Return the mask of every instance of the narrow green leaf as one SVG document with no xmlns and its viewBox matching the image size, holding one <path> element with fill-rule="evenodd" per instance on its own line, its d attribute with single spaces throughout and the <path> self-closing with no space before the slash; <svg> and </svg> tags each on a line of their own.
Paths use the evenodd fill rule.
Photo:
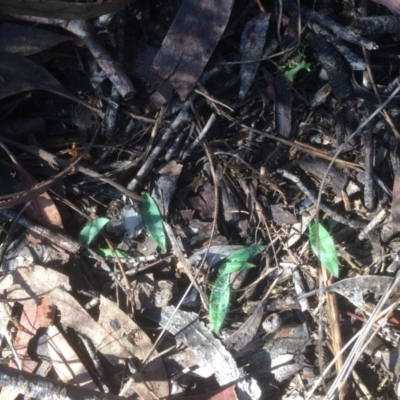
<svg viewBox="0 0 400 400">
<path fill-rule="evenodd" d="M 337 277 L 339 276 L 339 267 L 336 249 L 332 238 L 326 230 L 321 224 L 317 223 L 314 218 L 309 225 L 309 235 L 311 247 L 323 266 L 334 276 Z M 319 248 L 317 248 L 317 234 L 319 239 Z"/>
<path fill-rule="evenodd" d="M 114 257 L 114 253 L 112 252 L 110 248 L 99 248 L 98 250 L 101 252 L 104 257 Z M 126 259 L 131 257 L 126 253 L 118 249 L 115 249 L 115 252 L 118 257 L 122 259 Z"/>
<path fill-rule="evenodd" d="M 150 234 L 153 239 L 164 252 L 166 249 L 166 239 L 162 220 L 161 215 L 158 208 L 156 203 L 152 197 L 147 193 L 142 194 L 141 207 L 141 214 L 143 222 Z"/>
<path fill-rule="evenodd" d="M 81 231 L 79 235 L 79 239 L 85 246 L 89 246 L 90 244 L 96 237 L 100 231 L 110 220 L 107 218 L 97 218 L 86 225 Z"/>
<path fill-rule="evenodd" d="M 212 328 L 214 332 L 219 333 L 228 311 L 230 298 L 230 277 L 229 273 L 224 275 L 220 275 L 216 280 L 210 297 L 210 320 Z"/>
<path fill-rule="evenodd" d="M 253 257 L 261 253 L 267 247 L 264 245 L 259 245 L 257 246 L 252 246 L 241 249 L 231 254 L 227 257 L 225 258 L 224 262 L 231 261 L 246 262 Z"/>
<path fill-rule="evenodd" d="M 219 275 L 229 274 L 238 272 L 246 270 L 257 266 L 255 265 L 247 262 L 235 261 L 227 261 L 222 264 L 219 269 Z"/>
</svg>

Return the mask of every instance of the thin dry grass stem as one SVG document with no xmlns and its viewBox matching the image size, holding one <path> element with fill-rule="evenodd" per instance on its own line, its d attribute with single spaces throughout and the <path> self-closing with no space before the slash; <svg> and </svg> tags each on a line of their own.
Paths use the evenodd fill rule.
<svg viewBox="0 0 400 400">
<path fill-rule="evenodd" d="M 117 263 L 124 281 L 126 288 L 125 293 L 129 294 L 128 295 L 129 300 L 132 306 L 131 312 L 132 311 L 136 308 L 134 306 L 135 302 L 132 287 L 130 282 L 125 272 L 125 270 L 119 257 L 112 243 L 104 233 L 102 233 L 102 235 L 112 253 L 113 257 L 115 257 Z M 118 300 L 118 305 L 119 303 L 119 293 L 117 289 L 116 291 L 116 295 Z"/>
<path fill-rule="evenodd" d="M 227 105 L 222 102 L 217 100 L 207 93 L 206 94 L 203 90 L 195 89 L 194 88 L 194 92 L 202 96 L 208 100 L 209 101 L 217 105 L 219 105 L 225 108 L 229 111 L 234 112 L 234 109 L 233 109 Z M 202 85 L 198 87 L 201 87 L 202 89 Z M 200 85 L 199 83 L 198 85 Z"/>
<path fill-rule="evenodd" d="M 354 369 L 352 372 L 352 376 L 354 381 L 358 386 L 359 389 L 362 394 L 363 392 L 363 399 L 368 400 L 373 400 L 374 398 L 371 394 L 367 387 L 363 382 L 360 377 Z"/>
<path fill-rule="evenodd" d="M 393 280 L 392 284 L 387 288 L 367 322 L 361 330 L 361 333 L 348 356 L 339 374 L 337 375 L 335 380 L 328 392 L 326 396 L 326 400 L 333 399 L 341 392 L 357 361 L 368 344 L 379 331 L 377 329 L 371 336 L 370 332 L 376 321 L 380 327 L 384 326 L 386 321 L 380 321 L 379 314 L 395 288 L 400 285 L 400 270 Z M 400 303 L 400 299 L 388 309 L 393 310 Z M 388 312 L 386 312 L 385 318 L 387 318 Z"/>
<path fill-rule="evenodd" d="M 192 288 L 198 277 L 201 271 L 211 246 L 214 235 L 217 222 L 219 206 L 219 200 L 218 181 L 211 155 L 210 151 L 206 143 L 202 142 L 203 147 L 210 163 L 210 168 L 213 180 L 214 186 L 215 206 L 213 220 L 209 242 L 205 253 L 196 273 L 181 299 L 177 305 L 171 316 L 164 327 L 146 356 L 143 360 L 139 369 L 139 372 L 143 370 L 148 362 L 152 354 L 157 348 L 163 339 L 168 328 L 176 313 L 179 309 Z"/>
<path fill-rule="evenodd" d="M 163 119 L 164 113 L 165 108 L 163 106 L 157 116 L 155 123 L 153 125 L 147 147 L 142 158 L 146 160 L 151 151 L 155 139 L 157 134 L 160 123 Z"/>
<path fill-rule="evenodd" d="M 288 146 L 295 148 L 298 150 L 312 155 L 344 166 L 357 171 L 363 172 L 363 168 L 359 165 L 345 160 L 340 159 L 337 157 L 333 159 L 333 156 L 328 153 L 301 142 L 295 141 L 290 141 L 282 138 L 262 131 L 238 122 L 234 123 L 249 132 L 252 132 Z M 387 99 L 385 102 L 385 107 L 387 104 Z"/>
<path fill-rule="evenodd" d="M 343 346 L 343 342 L 341 333 L 340 328 L 340 319 L 336 293 L 325 293 L 326 299 L 326 308 L 328 317 L 330 333 L 331 333 L 332 347 L 333 355 L 341 354 L 341 350 Z M 325 268 L 321 268 L 323 284 L 324 286 L 328 286 L 332 283 Z M 337 359 L 335 364 L 337 375 L 341 371 L 344 362 L 342 354 Z M 344 387 L 343 393 L 339 394 L 341 398 L 347 391 Z"/>
<path fill-rule="evenodd" d="M 335 364 L 338 358 L 343 355 L 346 350 L 361 336 L 362 330 L 360 330 L 345 344 L 341 350 L 331 361 L 326 367 L 323 372 L 314 385 L 307 395 L 306 400 L 311 400 L 313 395 L 321 383 L 323 379 L 327 376 L 330 370 Z M 392 312 L 398 305 L 400 301 L 395 303 L 383 311 L 377 316 L 376 321 L 382 318 L 386 315 Z M 378 328 L 377 328 L 375 332 L 378 332 Z"/>
</svg>

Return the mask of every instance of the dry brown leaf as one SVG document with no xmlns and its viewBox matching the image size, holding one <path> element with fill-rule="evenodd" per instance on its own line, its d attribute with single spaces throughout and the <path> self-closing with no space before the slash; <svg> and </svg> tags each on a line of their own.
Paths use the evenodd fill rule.
<svg viewBox="0 0 400 400">
<path fill-rule="evenodd" d="M 57 306 L 61 316 L 61 323 L 90 339 L 97 350 L 113 365 L 118 365 L 122 360 L 131 358 L 142 361 L 151 345 L 151 341 L 141 328 L 137 325 L 111 302 L 101 297 L 101 309 L 99 322 L 96 322 L 68 292 L 71 290 L 68 277 L 55 271 L 39 266 L 33 267 L 21 267 L 7 275 L 0 282 L 0 290 L 10 301 L 27 297 L 33 297 L 28 300 L 19 301 L 24 304 L 34 304 L 41 293 L 51 290 L 46 296 Z M 139 381 L 133 382 L 134 390 L 144 399 L 154 400 L 154 393 L 159 397 L 164 397 L 168 391 L 168 380 L 161 359 L 157 359 L 151 362 L 144 372 L 146 379 L 146 384 Z M 123 336 L 123 332 L 130 334 L 131 342 L 127 336 Z M 115 330 L 115 325 L 122 328 Z"/>
<path fill-rule="evenodd" d="M 79 359 L 76 353 L 55 325 L 49 327 L 47 332 L 50 361 L 59 378 L 64 382 L 76 385 L 87 389 L 98 390 L 98 389 L 86 368 Z"/>
<path fill-rule="evenodd" d="M 184 0 L 164 40 L 161 48 L 154 59 L 151 67 L 153 71 L 159 78 L 158 83 L 160 84 L 164 81 L 169 82 L 175 89 L 181 99 L 185 100 L 196 84 L 224 31 L 231 12 L 232 0 L 204 0 L 200 2 L 195 0 Z M 163 94 L 159 90 L 159 95 L 153 97 L 155 105 L 159 106 L 168 99 L 168 94 Z"/>
<path fill-rule="evenodd" d="M 21 364 L 22 370 L 33 373 L 38 366 L 38 362 L 30 358 L 28 351 L 29 341 L 33 338 L 36 333 L 38 328 L 43 327 L 48 327 L 53 320 L 55 315 L 55 308 L 46 297 L 41 300 L 40 305 L 24 305 L 17 332 L 14 342 L 14 347 Z M 16 398 L 19 393 L 10 387 L 3 387 L 0 396 L 0 400 L 10 400 Z M 13 359 L 12 358 L 8 365 L 14 368 L 18 368 Z"/>
<path fill-rule="evenodd" d="M 152 343 L 147 335 L 137 326 L 135 322 L 119 309 L 115 303 L 101 296 L 100 299 L 100 314 L 97 322 L 106 330 L 111 338 L 122 347 L 126 349 L 130 353 L 134 353 L 139 360 L 143 360 L 147 355 L 152 347 Z M 142 376 L 147 384 L 158 397 L 165 397 L 169 395 L 168 379 L 161 359 L 156 357 L 153 361 L 149 362 L 142 372 Z M 154 398 L 145 393 L 138 393 L 144 399 L 154 400 Z M 134 388 L 137 392 L 137 387 Z"/>
<path fill-rule="evenodd" d="M 105 14 L 115 12 L 133 0 L 123 0 L 101 1 L 94 3 L 82 3 L 62 1 L 46 0 L 0 0 L 0 11 L 10 13 L 14 13 L 20 15 L 27 15 L 54 18 L 77 19 L 86 19 L 95 18 Z"/>
</svg>

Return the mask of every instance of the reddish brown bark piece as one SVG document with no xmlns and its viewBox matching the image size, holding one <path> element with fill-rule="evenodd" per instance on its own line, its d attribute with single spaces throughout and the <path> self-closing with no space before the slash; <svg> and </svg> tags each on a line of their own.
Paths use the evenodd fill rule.
<svg viewBox="0 0 400 400">
<path fill-rule="evenodd" d="M 193 89 L 224 31 L 230 15 L 233 0 L 205 0 L 200 2 L 195 0 L 184 0 L 164 40 L 161 48 L 152 63 L 151 70 L 159 77 L 154 86 L 159 86 L 165 81 L 169 81 L 183 101 Z M 158 91 L 152 96 L 159 103 L 155 106 L 161 106 L 160 102 L 168 101 L 164 93 L 161 97 Z"/>
</svg>

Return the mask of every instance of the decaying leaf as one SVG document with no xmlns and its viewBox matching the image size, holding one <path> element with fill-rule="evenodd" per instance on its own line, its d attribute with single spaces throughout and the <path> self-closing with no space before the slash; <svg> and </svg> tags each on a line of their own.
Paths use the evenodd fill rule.
<svg viewBox="0 0 400 400">
<path fill-rule="evenodd" d="M 55 325 L 50 325 L 47 331 L 47 342 L 49 353 L 50 361 L 58 377 L 64 382 L 76 385 L 88 389 L 95 390 L 99 390 L 85 367 L 74 350 L 70 345 L 62 334 Z"/>
<path fill-rule="evenodd" d="M 38 266 L 32 267 L 21 267 L 4 277 L 0 282 L 0 291 L 11 301 L 15 299 L 30 298 L 20 303 L 34 305 L 43 292 L 50 291 L 45 295 L 57 308 L 60 314 L 62 324 L 89 338 L 94 346 L 108 361 L 111 365 L 116 366 L 125 359 L 143 360 L 146 354 L 150 351 L 152 344 L 145 332 L 130 318 L 120 310 L 113 302 L 101 297 L 100 315 L 97 323 L 69 293 L 71 289 L 68 277 L 55 271 Z M 154 393 L 159 397 L 164 397 L 168 395 L 168 381 L 160 358 L 155 358 L 143 371 L 143 376 L 146 376 L 146 385 L 140 379 L 131 382 L 135 391 L 144 399 L 154 400 Z"/>
<path fill-rule="evenodd" d="M 230 15 L 233 0 L 218 1 L 214 0 L 206 0 L 199 2 L 195 0 L 184 0 L 164 40 L 161 48 L 154 59 L 151 68 L 159 78 L 159 84 L 167 80 L 177 92 L 181 99 L 185 100 L 196 84 L 224 31 Z M 160 106 L 169 99 L 160 94 L 157 98 L 156 105 Z"/>
</svg>

